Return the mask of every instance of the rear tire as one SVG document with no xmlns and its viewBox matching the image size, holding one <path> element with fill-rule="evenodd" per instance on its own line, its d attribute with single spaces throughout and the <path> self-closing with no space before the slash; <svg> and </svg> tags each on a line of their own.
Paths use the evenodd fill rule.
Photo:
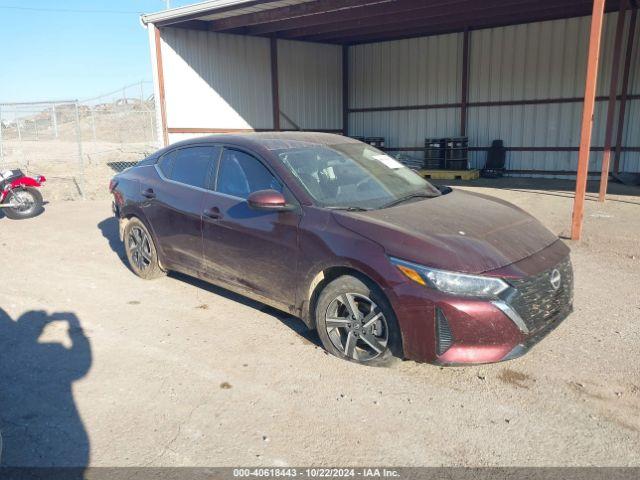
<svg viewBox="0 0 640 480">
<path fill-rule="evenodd" d="M 24 188 L 17 188 L 11 191 L 6 198 L 5 203 L 12 203 L 20 204 L 20 207 L 12 208 L 3 208 L 4 213 L 9 219 L 18 220 L 32 218 L 40 214 L 44 211 L 43 204 L 43 199 L 41 194 L 37 189 L 29 187 Z"/>
<path fill-rule="evenodd" d="M 367 365 L 386 366 L 393 362 L 394 357 L 403 358 L 400 330 L 393 310 L 384 295 L 378 287 L 353 276 L 346 275 L 337 278 L 324 287 L 317 301 L 315 314 L 318 333 L 325 349 L 330 353 L 340 358 Z"/>
<path fill-rule="evenodd" d="M 127 258 L 130 268 L 137 276 L 148 280 L 157 278 L 166 274 L 160 266 L 157 253 L 157 250 L 152 237 L 145 225 L 139 219 L 134 217 L 127 222 L 124 231 L 124 245 Z"/>
</svg>

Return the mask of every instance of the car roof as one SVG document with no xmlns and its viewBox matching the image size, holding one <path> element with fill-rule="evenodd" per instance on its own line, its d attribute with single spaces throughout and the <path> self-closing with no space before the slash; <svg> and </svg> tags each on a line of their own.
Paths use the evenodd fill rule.
<svg viewBox="0 0 640 480">
<path fill-rule="evenodd" d="M 211 143 L 220 143 L 236 145 L 251 148 L 261 148 L 269 150 L 279 150 L 332 145 L 350 143 L 360 143 L 356 140 L 342 135 L 319 132 L 306 132 L 296 131 L 294 132 L 258 132 L 217 134 L 201 137 L 197 137 L 172 144 L 168 148 L 182 147 L 196 144 Z"/>
</svg>

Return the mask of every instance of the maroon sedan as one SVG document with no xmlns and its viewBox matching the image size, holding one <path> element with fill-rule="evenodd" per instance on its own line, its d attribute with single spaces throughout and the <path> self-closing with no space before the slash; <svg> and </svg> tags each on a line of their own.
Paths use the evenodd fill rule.
<svg viewBox="0 0 640 480">
<path fill-rule="evenodd" d="M 259 133 L 240 135 L 220 135 L 181 142 L 165 148 L 117 176 L 111 182 L 115 210 L 131 270 L 146 280 L 174 270 L 226 287 L 301 318 L 309 328 L 316 328 L 326 350 L 339 357 L 367 364 L 380 364 L 393 356 L 448 365 L 495 362 L 519 357 L 561 322 L 572 310 L 572 269 L 567 246 L 526 212 L 504 201 L 479 194 L 436 187 L 378 149 L 343 136 L 312 133 Z"/>
</svg>

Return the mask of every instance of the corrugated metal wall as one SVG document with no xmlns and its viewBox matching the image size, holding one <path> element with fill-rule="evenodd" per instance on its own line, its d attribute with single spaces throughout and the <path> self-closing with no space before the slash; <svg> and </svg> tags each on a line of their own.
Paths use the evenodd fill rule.
<svg viewBox="0 0 640 480">
<path fill-rule="evenodd" d="M 355 46 L 350 48 L 350 108 L 357 109 L 361 108 L 453 103 L 458 102 L 461 83 L 462 34 L 445 35 Z M 458 108 L 377 112 L 357 112 L 350 115 L 349 133 L 353 135 L 386 137 L 388 144 L 398 146 L 422 146 L 426 137 L 448 136 L 457 129 L 460 122 L 460 112 Z"/>
<path fill-rule="evenodd" d="M 213 129 L 272 129 L 274 124 L 271 94 L 271 69 L 270 44 L 269 39 L 165 27 L 162 31 L 162 47 L 168 127 L 179 129 L 190 128 Z M 280 107 L 282 112 L 281 127 L 285 129 L 313 129 L 336 130 L 342 128 L 342 51 L 340 46 L 279 40 L 278 45 L 278 66 Z M 170 143 L 199 135 L 190 133 L 171 133 Z"/>
<path fill-rule="evenodd" d="M 626 110 L 625 129 L 624 131 L 623 144 L 629 146 L 640 146 L 640 99 L 636 99 L 627 101 Z M 640 95 L 640 19 L 639 17 L 635 34 L 634 49 L 632 53 L 632 60 L 630 72 L 629 87 L 629 93 Z M 640 152 L 623 152 L 621 162 L 621 171 L 625 171 L 640 172 Z"/>
<path fill-rule="evenodd" d="M 281 117 L 281 129 L 315 129 L 336 130 L 342 128 L 342 51 L 341 46 L 293 41 L 278 40 L 278 60 L 279 90 Z"/>
<path fill-rule="evenodd" d="M 162 50 L 168 127 L 173 128 L 267 129 L 273 126 L 272 108 L 269 39 L 262 38 L 223 34 L 175 28 L 163 28 L 162 33 Z"/>
<path fill-rule="evenodd" d="M 521 100 L 535 100 L 582 97 L 584 93 L 584 75 L 586 68 L 590 17 L 534 23 L 476 31 L 471 36 L 469 102 Z M 574 147 L 579 144 L 582 102 L 517 106 L 475 107 L 469 109 L 468 133 L 472 144 L 480 146 L 490 145 L 492 139 L 501 138 L 507 147 Z M 577 167 L 577 152 L 508 152 L 507 168 L 513 170 L 534 170 L 575 171 Z M 608 96 L 617 12 L 605 16 L 599 68 L 597 95 Z M 592 146 L 603 146 L 604 142 L 607 102 L 596 102 Z M 590 171 L 600 171 L 601 152 L 593 152 L 590 159 Z M 475 152 L 472 156 L 474 167 L 484 166 L 485 152 Z"/>
<path fill-rule="evenodd" d="M 162 31 L 168 127 L 172 128 L 273 129 L 269 39 L 169 28 Z M 590 17 L 583 17 L 474 31 L 470 34 L 469 102 L 484 102 L 578 98 L 583 95 Z M 463 33 L 354 46 L 350 48 L 350 109 L 359 109 L 459 103 L 461 99 Z M 278 40 L 278 65 L 281 126 L 286 129 L 340 129 L 342 125 L 342 73 L 340 46 Z M 537 148 L 578 147 L 582 102 L 530 105 L 490 106 L 469 106 L 467 130 L 471 146 L 486 147 L 496 138 L 503 139 L 507 147 Z M 388 147 L 423 147 L 425 137 L 458 136 L 460 127 L 460 107 L 354 112 L 349 115 L 349 134 L 386 137 Z M 576 171 L 577 151 L 510 151 L 507 157 L 507 168 L 514 170 Z M 617 13 L 606 14 L 603 34 L 598 95 L 607 96 Z M 640 146 L 640 99 L 627 102 L 624 146 Z M 592 145 L 603 146 L 607 103 L 599 100 L 596 105 Z M 637 29 L 629 93 L 640 94 L 640 22 Z M 640 152 L 623 152 L 621 170 L 640 171 Z M 472 166 L 484 166 L 486 152 L 478 151 L 470 154 Z M 601 151 L 591 154 L 590 171 L 600 170 Z M 171 142 L 187 134 L 173 134 Z M 418 158 L 422 152 L 412 152 Z"/>
<path fill-rule="evenodd" d="M 470 34 L 469 102 L 488 102 L 583 97 L 590 17 L 569 19 L 527 24 L 475 31 Z M 350 52 L 351 109 L 429 104 L 457 103 L 461 101 L 462 33 L 432 37 L 354 46 Z M 508 147 L 578 147 L 579 141 L 582 102 L 532 105 L 469 107 L 467 130 L 471 146 L 488 147 L 493 139 L 502 139 Z M 350 115 L 350 134 L 365 136 L 385 136 L 390 147 L 422 147 L 425 137 L 459 136 L 460 108 L 402 111 L 370 112 L 355 112 Z M 514 170 L 533 170 L 576 171 L 577 152 L 519 151 L 507 153 L 507 168 Z M 617 12 L 605 15 L 598 88 L 598 95 L 608 95 Z M 627 104 L 625 146 L 639 146 L 640 102 L 634 99 Z M 603 146 L 607 103 L 597 101 L 592 145 Z M 625 151 L 622 166 L 640 172 L 640 153 Z M 640 93 L 640 62 L 636 53 L 630 93 Z M 472 166 L 483 166 L 487 154 L 481 151 L 471 153 Z M 593 152 L 589 170 L 599 170 L 602 153 Z"/>
</svg>

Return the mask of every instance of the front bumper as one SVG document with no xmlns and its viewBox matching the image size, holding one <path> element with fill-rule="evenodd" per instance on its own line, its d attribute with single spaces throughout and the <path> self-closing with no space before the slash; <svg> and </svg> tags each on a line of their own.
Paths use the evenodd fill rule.
<svg viewBox="0 0 640 480">
<path fill-rule="evenodd" d="M 513 359 L 523 355 L 553 330 L 572 312 L 573 294 L 573 280 L 570 263 L 566 257 L 559 263 L 554 263 L 539 273 L 528 272 L 527 276 L 519 276 L 511 282 L 522 290 L 512 288 L 504 302 L 451 296 L 419 285 L 410 281 L 394 285 L 395 302 L 392 301 L 401 328 L 405 358 L 448 366 L 493 363 Z M 545 276 L 562 265 L 566 268 L 566 285 L 550 297 L 541 285 L 549 284 Z M 504 306 L 516 307 L 516 315 Z"/>
<path fill-rule="evenodd" d="M 573 305 L 569 305 L 566 309 L 550 319 L 547 324 L 536 332 L 528 336 L 525 340 L 514 347 L 502 360 L 503 361 L 511 360 L 520 357 L 526 353 L 556 328 L 557 328 L 562 321 L 573 311 Z"/>
<path fill-rule="evenodd" d="M 435 295 L 435 298 L 396 309 L 398 320 L 401 327 L 405 357 L 413 360 L 449 366 L 494 363 L 516 358 L 524 354 L 553 330 L 572 312 L 572 305 L 568 304 L 548 319 L 536 329 L 525 333 L 501 310 L 489 301 L 465 299 Z M 446 319 L 452 341 L 443 352 L 438 350 L 441 334 L 436 321 L 439 310 Z"/>
<path fill-rule="evenodd" d="M 573 305 L 567 305 L 567 307 L 553 316 L 549 318 L 545 324 L 535 331 L 527 334 L 522 334 L 520 341 L 511 347 L 509 351 L 505 353 L 505 346 L 511 346 L 512 341 L 501 343 L 492 348 L 487 349 L 486 345 L 467 345 L 461 348 L 454 346 L 442 355 L 436 358 L 434 363 L 445 366 L 458 366 L 501 362 L 511 360 L 522 356 L 543 339 L 563 322 L 573 310 Z"/>
</svg>

